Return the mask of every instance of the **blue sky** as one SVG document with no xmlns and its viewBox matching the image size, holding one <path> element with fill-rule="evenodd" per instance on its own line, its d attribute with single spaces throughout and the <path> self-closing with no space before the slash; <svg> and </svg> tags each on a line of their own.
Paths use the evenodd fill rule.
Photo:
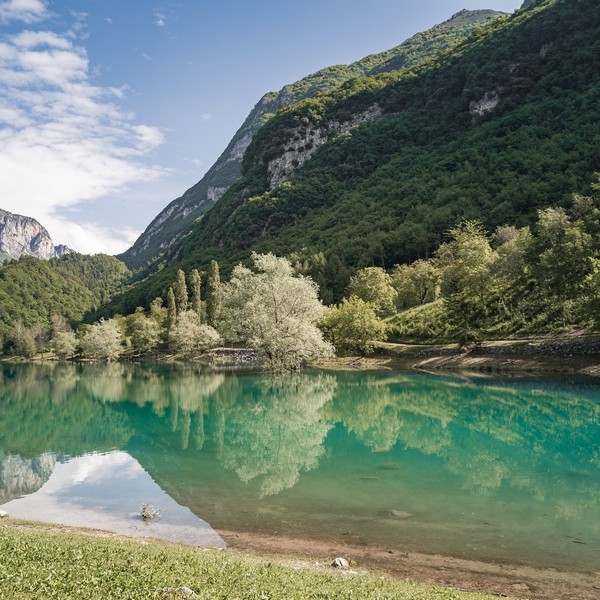
<svg viewBox="0 0 600 600">
<path fill-rule="evenodd" d="M 417 32 L 429 28 L 462 9 L 488 8 L 510 12 L 519 7 L 522 0 L 305 0 L 301 2 L 259 0 L 0 0 L 0 208 L 34 217 L 49 229 L 55 243 L 65 243 L 80 251 L 117 253 L 127 248 L 162 208 L 198 181 L 223 150 L 260 96 L 324 67 L 349 62 L 395 46 Z"/>
</svg>

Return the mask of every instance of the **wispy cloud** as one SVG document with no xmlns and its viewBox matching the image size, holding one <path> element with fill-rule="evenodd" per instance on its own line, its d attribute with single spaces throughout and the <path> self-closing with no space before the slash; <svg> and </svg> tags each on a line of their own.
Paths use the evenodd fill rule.
<svg viewBox="0 0 600 600">
<path fill-rule="evenodd" d="M 126 229 L 111 234 L 92 223 L 76 225 L 56 216 L 59 209 L 115 194 L 137 182 L 151 180 L 161 175 L 162 170 L 145 162 L 147 154 L 162 144 L 164 135 L 157 128 L 137 123 L 118 103 L 126 91 L 126 87 L 116 88 L 99 87 L 91 81 L 90 66 L 86 51 L 72 35 L 72 31 L 62 34 L 52 31 L 25 29 L 19 33 L 0 37 L 0 173 L 11 175 L 0 177 L 0 208 L 35 217 L 48 228 L 56 242 L 65 243 L 81 251 L 99 251 L 102 243 L 118 251 L 125 249 L 137 232 Z M 35 0 L 15 0 L 0 4 L 0 10 L 21 10 L 21 15 L 32 14 L 35 8 L 46 7 Z"/>
<path fill-rule="evenodd" d="M 0 22 L 19 21 L 29 24 L 44 20 L 48 15 L 47 3 L 43 0 L 6 0 L 0 2 Z"/>
<path fill-rule="evenodd" d="M 166 24 L 166 15 L 162 12 L 158 10 L 154 10 L 155 25 L 160 27 L 164 27 Z"/>
</svg>

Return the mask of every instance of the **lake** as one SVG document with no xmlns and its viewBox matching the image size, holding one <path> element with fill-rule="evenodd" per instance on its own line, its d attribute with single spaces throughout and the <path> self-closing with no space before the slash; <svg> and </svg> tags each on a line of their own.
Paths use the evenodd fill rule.
<svg viewBox="0 0 600 600">
<path fill-rule="evenodd" d="M 7 364 L 0 367 L 0 504 L 10 515 L 186 541 L 211 547 L 225 545 L 220 532 L 259 533 L 449 555 L 464 558 L 576 570 L 597 570 L 600 550 L 600 385 L 592 380 L 443 377 L 416 373 L 308 372 L 302 375 L 274 376 L 229 372 L 208 372 L 197 367 L 129 365 Z M 160 509 L 162 518 L 146 525 L 138 515 L 143 502 Z"/>
</svg>

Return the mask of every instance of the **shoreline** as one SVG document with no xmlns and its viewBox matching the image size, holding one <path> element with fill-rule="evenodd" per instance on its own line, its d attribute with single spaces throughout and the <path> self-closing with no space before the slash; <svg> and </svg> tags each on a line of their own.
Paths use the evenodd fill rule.
<svg viewBox="0 0 600 600">
<path fill-rule="evenodd" d="M 348 559 L 352 568 L 431 585 L 438 585 L 461 591 L 485 593 L 501 597 L 525 598 L 539 600 L 596 600 L 600 594 L 600 572 L 589 573 L 515 564 L 487 562 L 442 555 L 399 550 L 391 551 L 386 546 L 363 545 L 296 538 L 267 534 L 218 530 L 230 549 L 265 559 L 275 559 L 293 563 L 299 561 L 310 566 L 327 567 L 336 556 L 342 556 Z M 327 556 L 325 564 L 318 561 Z"/>
<path fill-rule="evenodd" d="M 0 520 L 0 526 L 20 531 L 33 531 L 64 535 L 77 534 L 119 542 L 128 541 L 159 547 L 166 545 L 194 548 L 202 552 L 223 552 L 269 564 L 273 563 L 296 570 L 301 569 L 323 573 L 334 573 L 331 562 L 338 557 L 345 557 L 351 565 L 339 575 L 370 576 L 389 576 L 398 581 L 408 581 L 463 592 L 472 592 L 494 596 L 538 600 L 596 600 L 600 589 L 600 572 L 589 573 L 502 563 L 493 563 L 441 555 L 388 550 L 385 546 L 366 546 L 246 532 L 217 531 L 227 543 L 226 549 L 214 549 L 191 546 L 182 542 L 172 542 L 151 538 L 135 538 L 102 530 L 41 522 L 19 520 L 8 517 Z"/>
</svg>

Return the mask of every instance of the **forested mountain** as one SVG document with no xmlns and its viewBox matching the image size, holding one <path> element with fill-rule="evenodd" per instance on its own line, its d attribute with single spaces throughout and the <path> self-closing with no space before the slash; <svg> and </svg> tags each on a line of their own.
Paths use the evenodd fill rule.
<svg viewBox="0 0 600 600">
<path fill-rule="evenodd" d="M 25 256 L 18 260 L 10 260 L 0 266 L 0 354 L 4 343 L 8 341 L 17 323 L 25 326 L 40 325 L 47 329 L 51 324 L 54 314 L 74 323 L 81 321 L 86 313 L 107 302 L 118 289 L 129 273 L 124 264 L 114 257 L 103 255 L 88 256 L 75 253 L 71 253 L 61 258 L 56 258 L 46 261 L 29 256 Z"/>
<path fill-rule="evenodd" d="M 72 251 L 66 245 L 55 246 L 46 229 L 36 220 L 30 217 L 19 215 L 0 209 L 0 263 L 9 258 L 19 258 L 23 256 L 32 256 L 43 259 L 48 259 L 62 256 Z"/>
<path fill-rule="evenodd" d="M 297 82 L 283 87 L 280 91 L 267 93 L 256 105 L 220 157 L 202 179 L 179 198 L 170 203 L 151 223 L 131 248 L 119 257 L 131 268 L 140 267 L 169 248 L 181 234 L 189 230 L 195 220 L 206 212 L 214 203 L 241 174 L 242 157 L 258 129 L 280 110 L 297 102 L 334 89 L 350 79 L 380 74 L 412 66 L 456 45 L 476 29 L 504 13 L 488 10 L 462 10 L 445 22 L 415 36 L 393 49 L 366 57 L 350 65 L 338 65 L 326 68 L 310 75 Z"/>
<path fill-rule="evenodd" d="M 126 312 L 164 293 L 177 268 L 203 267 L 212 259 L 218 259 L 225 271 L 252 251 L 293 254 L 322 287 L 327 301 L 339 299 L 354 269 L 371 265 L 386 267 L 430 255 L 444 238 L 444 232 L 464 219 L 479 219 L 489 231 L 507 222 L 517 226 L 533 223 L 538 209 L 566 204 L 573 192 L 588 193 L 594 172 L 600 170 L 599 142 L 600 82 L 600 6 L 596 0 L 539 0 L 511 16 L 497 19 L 445 54 L 400 71 L 350 80 L 337 89 L 282 109 L 259 130 L 245 154 L 242 176 L 170 251 L 154 273 L 139 273 L 140 282 L 115 304 Z"/>
</svg>

